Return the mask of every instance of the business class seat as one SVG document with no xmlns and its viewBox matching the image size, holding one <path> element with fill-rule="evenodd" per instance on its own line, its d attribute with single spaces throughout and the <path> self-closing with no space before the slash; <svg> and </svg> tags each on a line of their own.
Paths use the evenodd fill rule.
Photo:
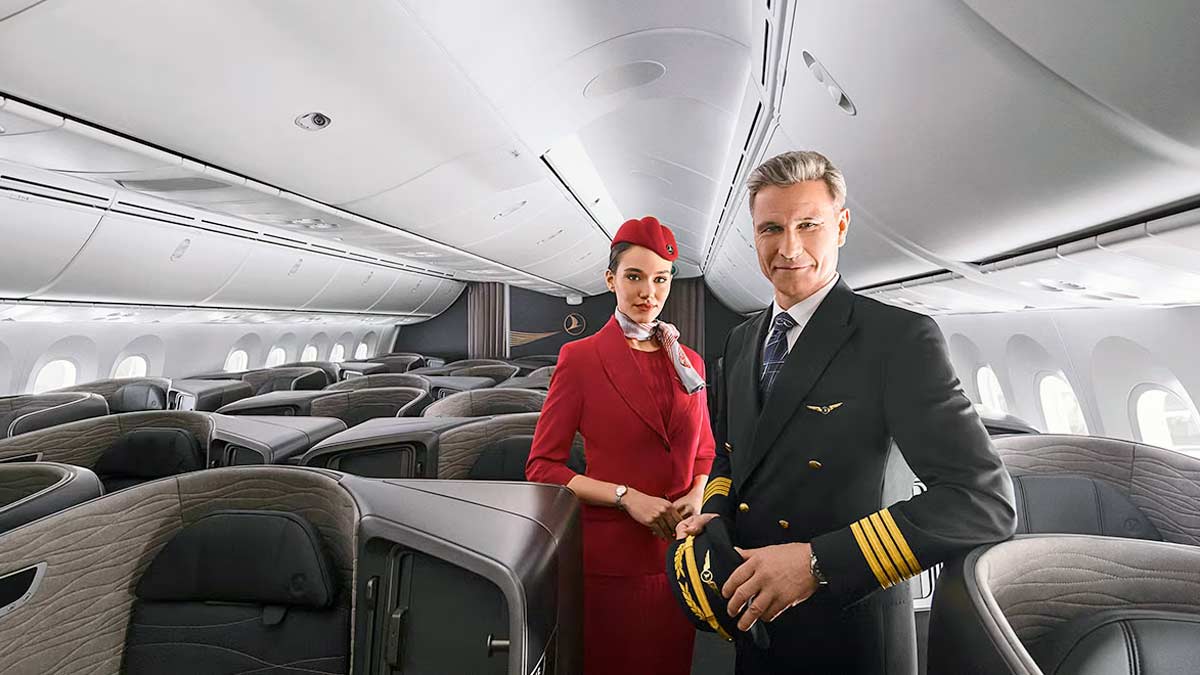
<svg viewBox="0 0 1200 675">
<path fill-rule="evenodd" d="M 349 428 L 370 419 L 381 417 L 418 417 L 430 402 L 430 395 L 426 390 L 410 387 L 375 387 L 371 388 L 343 391 L 333 391 L 312 401 L 311 408 L 311 415 L 321 417 L 335 417 L 342 420 Z"/>
<path fill-rule="evenodd" d="M 341 377 L 341 366 L 337 363 L 326 361 L 303 361 L 282 364 L 275 368 L 288 368 L 301 367 L 316 368 L 322 371 L 325 375 L 326 381 L 326 385 L 335 383 L 339 381 Z"/>
<path fill-rule="evenodd" d="M 476 480 L 521 481 L 526 480 L 525 467 L 533 441 L 533 435 L 517 435 L 497 439 L 483 447 L 467 475 L 467 479 Z M 577 473 L 584 473 L 585 465 L 581 444 L 574 444 L 568 466 Z"/>
<path fill-rule="evenodd" d="M 527 376 L 525 377 L 514 377 L 500 383 L 495 386 L 496 389 L 523 389 L 543 391 L 548 391 L 551 381 L 549 377 L 539 377 Z"/>
<path fill-rule="evenodd" d="M 0 464 L 0 534 L 45 516 L 103 495 L 102 483 L 93 472 L 85 468 L 50 462 L 16 462 Z"/>
<path fill-rule="evenodd" d="M 385 365 L 390 373 L 404 373 L 415 368 L 425 367 L 426 361 L 423 356 L 415 354 L 395 354 L 393 355 L 383 355 L 371 358 L 370 361 Z"/>
<path fill-rule="evenodd" d="M 383 373 L 351 378 L 325 387 L 325 391 L 341 391 L 383 387 L 403 387 L 418 388 L 427 392 L 431 391 L 431 381 L 424 376 L 405 373 Z"/>
<path fill-rule="evenodd" d="M 148 481 L 202 469 L 205 464 L 205 456 L 197 439 L 190 431 L 177 428 L 144 427 L 127 432 L 100 455 L 93 469 L 103 483 L 106 492 L 114 492 Z"/>
<path fill-rule="evenodd" d="M 520 371 L 517 366 L 506 364 L 493 364 L 489 365 L 475 365 L 467 367 L 450 366 L 448 375 L 454 377 L 483 377 L 490 378 L 496 384 L 503 382 L 515 376 Z"/>
<path fill-rule="evenodd" d="M 318 368 L 306 367 L 280 367 L 251 371 L 242 375 L 241 379 L 252 386 L 256 395 L 275 391 L 312 390 L 320 390 L 328 384 L 326 372 Z"/>
<path fill-rule="evenodd" d="M 353 426 L 366 420 L 379 417 L 392 417 L 415 416 L 429 403 L 429 394 L 421 389 L 406 387 L 382 387 L 354 390 L 276 391 L 241 399 L 220 408 L 217 413 L 225 415 L 309 416 L 338 418 L 348 426 Z"/>
<path fill-rule="evenodd" d="M 147 410 L 166 410 L 167 393 L 171 383 L 170 379 L 159 377 L 140 377 L 138 378 L 115 378 L 91 381 L 56 390 L 52 393 L 83 392 L 97 394 L 104 397 L 111 413 L 137 412 Z"/>
<path fill-rule="evenodd" d="M 16 437 L 0 440 L 0 461 L 29 461 L 36 460 L 60 463 L 83 467 L 95 471 L 101 456 L 117 445 L 133 431 L 146 428 L 185 431 L 198 442 L 202 467 L 214 436 L 216 426 L 210 413 L 185 411 L 143 411 L 90 418 L 39 430 Z M 141 476 L 148 479 L 156 476 Z"/>
<path fill-rule="evenodd" d="M 350 609 L 346 589 L 338 589 L 338 575 L 314 526 L 301 515 L 284 511 L 213 511 L 180 530 L 159 552 L 138 581 L 124 649 L 124 674 L 203 672 L 216 675 L 252 672 L 290 673 L 346 673 L 349 669 L 350 639 Z"/>
<path fill-rule="evenodd" d="M 995 448 L 1016 480 L 1014 486 L 1019 505 L 1018 522 L 1019 532 L 1097 534 L 1166 541 L 1200 546 L 1200 524 L 1195 500 L 1200 493 L 1200 459 L 1162 448 L 1129 441 L 1098 437 L 1048 434 L 1024 434 L 994 438 Z"/>
<path fill-rule="evenodd" d="M 512 456 L 524 448 L 524 441 L 514 441 L 510 444 L 499 445 L 507 439 L 519 437 L 529 437 L 531 443 L 540 412 L 523 413 L 506 414 L 448 428 L 440 433 L 436 476 L 440 479 L 466 479 L 471 477 L 471 472 L 485 451 L 497 447 L 507 458 L 496 464 L 489 458 L 479 472 L 495 470 L 505 471 L 516 463 Z M 570 454 L 576 466 L 581 466 L 584 458 L 584 445 L 582 436 L 577 433 Z M 507 474 L 515 476 L 515 471 Z"/>
<path fill-rule="evenodd" d="M 929 675 L 1160 675 L 1198 672 L 1200 656 L 1200 547 L 1169 543 L 1082 535 L 1033 535 L 979 548 L 945 566 L 931 610 Z"/>
<path fill-rule="evenodd" d="M 486 377 L 461 377 L 445 375 L 421 375 L 429 380 L 431 389 L 431 395 L 434 400 L 439 400 L 460 392 L 492 388 L 497 385 L 493 379 Z"/>
<path fill-rule="evenodd" d="M 532 378 L 540 378 L 551 379 L 556 369 L 556 365 L 548 365 L 532 371 L 526 376 Z"/>
<path fill-rule="evenodd" d="M 532 673 L 574 675 L 582 671 L 582 547 L 577 500 L 561 487 L 469 481 L 404 481 L 369 479 L 322 469 L 276 466 L 246 466 L 185 473 L 100 497 L 0 534 L 0 669 L 23 673 L 338 673 Z"/>
<path fill-rule="evenodd" d="M 390 372 L 388 366 L 382 363 L 367 361 L 347 361 L 340 364 L 342 371 L 341 375 L 343 379 L 348 379 L 375 374 L 382 374 Z"/>
<path fill-rule="evenodd" d="M 109 411 L 107 403 L 101 395 L 83 392 L 63 392 L 12 396 L 0 398 L 0 438 L 11 437 L 80 420 L 108 415 Z"/>
<path fill-rule="evenodd" d="M 516 413 L 539 412 L 546 399 L 546 392 L 523 389 L 505 389 L 487 388 L 456 393 L 436 401 L 427 407 L 421 414 L 426 417 L 478 417 Z"/>
</svg>

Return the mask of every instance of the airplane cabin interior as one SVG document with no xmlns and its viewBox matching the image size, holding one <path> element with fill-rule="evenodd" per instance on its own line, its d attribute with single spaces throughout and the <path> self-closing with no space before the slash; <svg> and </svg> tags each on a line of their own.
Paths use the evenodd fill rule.
<svg viewBox="0 0 1200 675">
<path fill-rule="evenodd" d="M 0 673 L 283 673 L 592 675 L 591 652 L 624 649 L 584 639 L 594 507 L 580 491 L 526 479 L 550 412 L 562 408 L 563 361 L 613 324 L 619 300 L 605 280 L 621 223 L 650 216 L 670 231 L 670 294 L 661 311 L 704 374 L 705 419 L 735 475 L 709 479 L 706 496 L 746 485 L 723 425 L 738 365 L 725 361 L 732 333 L 777 305 L 748 182 L 761 164 L 790 151 L 817 150 L 844 174 L 848 227 L 835 256 L 838 286 L 885 311 L 932 318 L 953 371 L 952 391 L 1010 477 L 1014 535 L 893 576 L 906 598 L 904 664 L 875 673 L 1065 675 L 1200 673 L 1200 408 L 1200 359 L 1200 4 L 1193 0 L 917 0 L 910 2 L 767 0 L 284 1 L 0 0 L 0 342 Z M 695 635 L 692 675 L 732 674 L 752 638 L 723 639 L 715 619 Z M 906 465 L 901 438 L 880 508 L 946 487 L 939 472 Z M 561 440 L 563 465 L 580 477 L 596 464 L 595 424 Z M 808 408 L 826 424 L 868 423 L 841 401 Z M 882 526 L 874 549 L 885 568 L 909 546 Z M 777 664 L 775 672 L 825 672 Z"/>
</svg>

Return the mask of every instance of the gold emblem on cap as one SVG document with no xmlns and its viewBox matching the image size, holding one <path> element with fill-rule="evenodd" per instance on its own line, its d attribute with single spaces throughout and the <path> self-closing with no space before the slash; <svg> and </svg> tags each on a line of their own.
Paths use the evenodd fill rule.
<svg viewBox="0 0 1200 675">
<path fill-rule="evenodd" d="M 806 405 L 806 408 L 812 411 L 817 412 L 823 415 L 827 415 L 836 410 L 844 405 L 844 402 L 837 402 L 827 405 Z"/>
<path fill-rule="evenodd" d="M 701 573 L 701 580 L 714 591 L 719 593 L 711 568 L 711 551 L 706 551 L 704 560 L 703 569 Z"/>
</svg>

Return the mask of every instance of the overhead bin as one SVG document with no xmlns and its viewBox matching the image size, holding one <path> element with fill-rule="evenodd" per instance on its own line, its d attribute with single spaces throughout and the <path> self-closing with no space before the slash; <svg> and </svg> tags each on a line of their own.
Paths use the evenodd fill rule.
<svg viewBox="0 0 1200 675">
<path fill-rule="evenodd" d="M 323 310 L 366 311 L 378 302 L 398 279 L 400 271 L 380 266 L 362 264 L 344 260 L 336 275 L 317 296 L 302 307 L 307 310 Z"/>
<path fill-rule="evenodd" d="M 245 261 L 226 284 L 200 304 L 226 307 L 247 305 L 268 308 L 296 309 L 303 306 L 315 297 L 335 276 L 342 263 L 340 259 L 311 252 L 273 245 L 258 245 L 252 249 Z"/>
<path fill-rule="evenodd" d="M 100 221 L 115 191 L 87 182 L 36 172 L 8 163 L 0 163 L 0 232 L 4 235 L 5 245 L 0 248 L 0 296 L 11 298 L 25 297 L 48 285 L 67 265 L 83 246 Z"/>
<path fill-rule="evenodd" d="M 425 304 L 443 283 L 461 288 L 463 284 L 423 275 L 402 271 L 397 273 L 396 280 L 377 302 L 367 309 L 373 312 L 385 313 L 389 312 L 406 313 L 416 312 Z"/>
<path fill-rule="evenodd" d="M 466 287 L 465 283 L 447 280 L 441 280 L 439 284 L 431 293 L 425 303 L 420 306 L 417 311 L 422 314 L 430 316 L 436 316 L 448 309 L 458 298 Z M 374 311 L 380 311 L 377 307 Z"/>
<path fill-rule="evenodd" d="M 249 253 L 250 243 L 246 241 L 168 222 L 166 213 L 145 208 L 129 208 L 127 213 L 109 212 L 71 264 L 50 287 L 34 296 L 38 299 L 137 303 L 156 302 L 175 304 L 195 304 L 209 297 L 231 277 Z"/>
</svg>

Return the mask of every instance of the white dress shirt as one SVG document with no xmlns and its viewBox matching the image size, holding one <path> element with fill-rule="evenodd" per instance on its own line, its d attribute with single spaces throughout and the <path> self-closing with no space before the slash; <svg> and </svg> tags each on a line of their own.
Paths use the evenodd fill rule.
<svg viewBox="0 0 1200 675">
<path fill-rule="evenodd" d="M 766 344 L 769 340 L 774 319 L 780 313 L 786 311 L 795 319 L 797 325 L 790 329 L 787 334 L 787 345 L 789 354 L 806 325 L 811 319 L 822 302 L 840 279 L 840 273 L 836 275 L 825 285 L 808 297 L 785 310 L 775 301 L 772 305 L 772 314 L 771 321 L 768 325 L 767 334 L 764 338 L 761 354 L 765 350 Z"/>
</svg>

